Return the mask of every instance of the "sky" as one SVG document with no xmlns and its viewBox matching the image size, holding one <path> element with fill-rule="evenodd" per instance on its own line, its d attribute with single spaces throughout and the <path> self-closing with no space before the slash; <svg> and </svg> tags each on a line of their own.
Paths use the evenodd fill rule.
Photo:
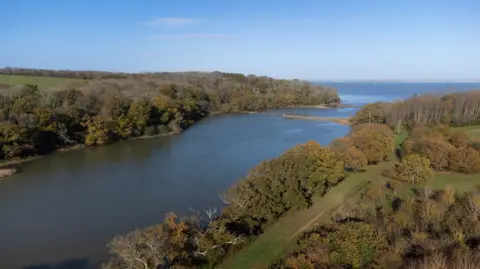
<svg viewBox="0 0 480 269">
<path fill-rule="evenodd" d="M 135 72 L 218 71 L 271 76 L 277 78 L 293 78 L 317 80 L 356 79 L 480 79 L 480 0 L 275 0 L 221 0 L 82 0 L 0 0 L 0 66 L 57 69 Z"/>
</svg>

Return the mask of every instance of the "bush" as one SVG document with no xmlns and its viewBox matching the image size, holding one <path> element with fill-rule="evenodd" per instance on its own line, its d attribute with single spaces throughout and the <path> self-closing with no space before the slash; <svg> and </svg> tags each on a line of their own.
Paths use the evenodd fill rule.
<svg viewBox="0 0 480 269">
<path fill-rule="evenodd" d="M 144 134 L 144 135 L 149 136 L 153 136 L 157 134 L 157 130 L 156 130 L 155 126 L 149 126 L 145 129 Z"/>
<path fill-rule="evenodd" d="M 165 135 L 170 133 L 170 128 L 169 130 L 168 126 L 164 125 L 158 125 L 157 127 L 156 125 L 157 133 L 160 134 Z"/>
</svg>

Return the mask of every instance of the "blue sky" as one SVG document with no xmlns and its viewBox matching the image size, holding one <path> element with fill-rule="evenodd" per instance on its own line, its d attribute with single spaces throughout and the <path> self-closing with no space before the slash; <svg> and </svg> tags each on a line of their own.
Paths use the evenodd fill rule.
<svg viewBox="0 0 480 269">
<path fill-rule="evenodd" d="M 135 72 L 150 71 L 221 71 L 265 75 L 282 78 L 321 79 L 480 79 L 480 0 L 474 0 L 335 0 L 328 1 L 314 0 L 245 0 L 241 1 L 191 0 L 82 0 L 1 0 L 0 33 L 0 66 L 8 66 L 55 69 L 81 69 Z"/>
</svg>

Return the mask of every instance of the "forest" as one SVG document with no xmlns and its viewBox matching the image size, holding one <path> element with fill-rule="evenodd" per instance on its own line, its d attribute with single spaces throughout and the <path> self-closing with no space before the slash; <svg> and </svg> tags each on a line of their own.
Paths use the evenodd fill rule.
<svg viewBox="0 0 480 269">
<path fill-rule="evenodd" d="M 180 132 L 206 116 L 221 113 L 232 113 L 281 107 L 324 104 L 335 106 L 340 101 L 336 91 L 331 88 L 313 85 L 299 80 L 279 80 L 267 77 L 216 72 L 212 73 L 166 73 L 132 74 L 86 71 L 63 71 L 8 68 L 2 68 L 0 72 L 4 76 L 47 76 L 55 78 L 77 78 L 69 83 L 63 83 L 43 89 L 37 85 L 28 85 L 22 86 L 3 84 L 0 99 L 0 158 L 6 160 L 46 154 L 59 149 L 69 148 L 81 145 L 102 145 L 129 138 L 171 134 Z"/>
<path fill-rule="evenodd" d="M 416 96 L 401 102 L 367 105 L 356 114 L 354 124 L 346 137 L 335 139 L 329 146 L 322 146 L 313 141 L 298 145 L 276 158 L 262 162 L 237 183 L 220 196 L 225 205 L 223 209 L 192 209 L 192 216 L 180 217 L 171 212 L 166 216 L 163 223 L 116 237 L 108 244 L 112 258 L 102 266 L 106 268 L 207 268 L 247 268 L 242 266 L 224 267 L 224 260 L 245 249 L 285 216 L 311 207 L 339 185 L 358 179 L 358 175 L 383 164 L 393 164 L 370 180 L 375 182 L 361 191 L 359 200 L 329 215 L 328 219 L 314 225 L 300 235 L 283 258 L 272 262 L 271 269 L 339 268 L 474 268 L 480 261 L 479 243 L 480 233 L 480 190 L 472 189 L 464 194 L 447 185 L 444 189 L 433 189 L 421 183 L 434 181 L 437 173 L 450 173 L 455 181 L 455 175 L 480 173 L 480 143 L 455 127 L 478 122 L 479 118 L 473 112 L 480 103 L 458 104 L 465 96 L 478 96 L 478 91 L 437 97 Z M 437 115 L 427 109 L 436 100 L 441 108 L 442 121 L 426 120 Z M 468 120 L 455 116 L 458 112 L 465 115 L 472 111 Z"/>
</svg>

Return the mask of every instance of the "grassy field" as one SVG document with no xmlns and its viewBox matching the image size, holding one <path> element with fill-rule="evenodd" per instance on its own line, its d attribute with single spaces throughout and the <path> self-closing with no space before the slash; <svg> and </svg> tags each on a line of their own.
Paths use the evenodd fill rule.
<svg viewBox="0 0 480 269">
<path fill-rule="evenodd" d="M 456 127 L 453 129 L 457 130 L 460 130 L 465 132 L 469 137 L 473 139 L 480 140 L 480 127 L 479 125 L 475 125 L 475 126 Z"/>
<path fill-rule="evenodd" d="M 38 85 L 40 89 L 45 90 L 52 87 L 63 84 L 82 81 L 83 80 L 77 79 L 64 78 L 44 77 L 25 76 L 13 75 L 0 75 L 0 84 L 9 85 L 13 85 L 13 86 L 17 85 L 19 86 L 27 84 Z"/>
</svg>

